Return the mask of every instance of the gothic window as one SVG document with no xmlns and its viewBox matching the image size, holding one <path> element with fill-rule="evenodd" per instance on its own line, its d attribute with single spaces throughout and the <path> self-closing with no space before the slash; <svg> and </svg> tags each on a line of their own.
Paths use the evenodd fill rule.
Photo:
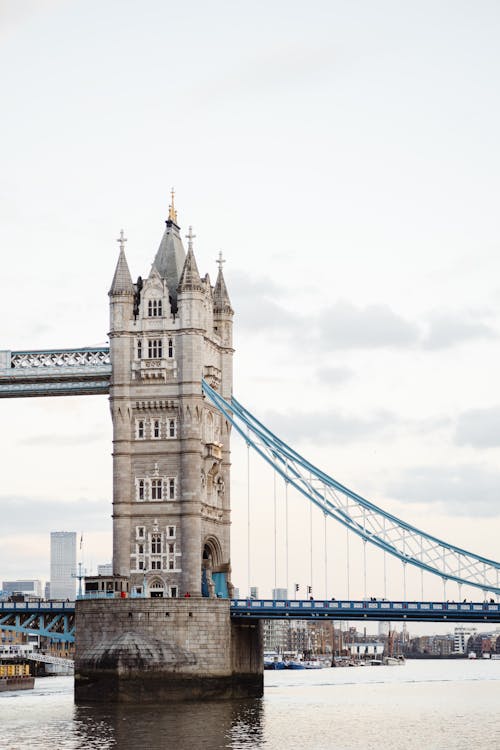
<svg viewBox="0 0 500 750">
<path fill-rule="evenodd" d="M 151 560 L 151 569 L 154 570 L 161 570 L 161 559 Z"/>
<path fill-rule="evenodd" d="M 166 481 L 168 481 L 168 498 L 172 500 L 175 499 L 176 493 L 176 483 L 174 478 L 170 478 Z"/>
<path fill-rule="evenodd" d="M 137 526 L 137 537 L 139 538 L 143 538 L 145 534 L 145 529 L 143 526 L 139 526 L 138 528 Z"/>
<path fill-rule="evenodd" d="M 138 564 L 138 569 L 140 570 L 144 570 L 144 561 L 142 560 L 140 560 Z"/>
<path fill-rule="evenodd" d="M 168 546 L 168 550 L 170 554 L 174 554 L 175 550 L 175 544 L 169 544 Z"/>
<path fill-rule="evenodd" d="M 138 544 L 137 547 L 137 553 L 139 554 L 143 554 L 144 552 L 144 545 L 142 544 Z"/>
<path fill-rule="evenodd" d="M 169 570 L 173 570 L 175 569 L 174 565 L 175 566 L 174 560 L 170 559 L 168 563 L 168 568 Z"/>
<path fill-rule="evenodd" d="M 156 419 L 152 420 L 152 435 L 153 439 L 159 439 L 160 437 L 160 420 Z"/>
<path fill-rule="evenodd" d="M 145 439 L 145 424 L 144 420 L 141 419 L 136 421 L 136 438 L 140 440 Z"/>
<path fill-rule="evenodd" d="M 152 534 L 151 543 L 151 553 L 154 554 L 161 554 L 161 546 L 162 548 L 161 539 L 161 534 L 157 533 L 156 534 Z"/>
<path fill-rule="evenodd" d="M 140 359 L 142 358 L 142 342 L 143 341 L 139 340 L 137 342 L 137 358 Z"/>
<path fill-rule="evenodd" d="M 148 339 L 148 358 L 162 358 L 162 339 Z"/>
<path fill-rule="evenodd" d="M 168 526 L 167 529 L 167 533 L 168 537 L 173 538 L 175 538 L 176 534 L 176 527 L 174 526 Z"/>
<path fill-rule="evenodd" d="M 162 479 L 153 479 L 151 482 L 151 500 L 162 500 Z"/>
<path fill-rule="evenodd" d="M 168 428 L 168 437 L 171 438 L 175 438 L 176 436 L 176 420 L 174 419 L 169 419 L 171 420 L 167 420 Z"/>
<path fill-rule="evenodd" d="M 162 317 L 162 300 L 148 300 L 148 317 Z"/>
<path fill-rule="evenodd" d="M 168 341 L 168 356 L 169 358 L 173 358 L 174 354 L 173 339 L 169 338 Z"/>
<path fill-rule="evenodd" d="M 137 497 L 138 501 L 144 501 L 145 499 L 145 480 L 143 479 L 139 479 L 137 483 Z M 141 536 L 144 534 L 138 534 Z"/>
<path fill-rule="evenodd" d="M 178 594 L 178 588 L 177 586 L 174 586 L 170 587 L 170 596 L 173 598 L 177 598 Z"/>
</svg>

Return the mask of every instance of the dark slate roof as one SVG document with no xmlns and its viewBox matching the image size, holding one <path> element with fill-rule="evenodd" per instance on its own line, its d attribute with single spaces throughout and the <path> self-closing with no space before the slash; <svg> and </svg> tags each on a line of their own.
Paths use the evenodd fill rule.
<svg viewBox="0 0 500 750">
<path fill-rule="evenodd" d="M 171 301 L 172 308 L 174 312 L 177 310 L 177 289 L 186 257 L 186 255 L 179 232 L 179 228 L 172 220 L 167 220 L 166 224 L 166 228 L 152 266 L 152 269 L 156 269 L 162 278 L 166 280 Z"/>
</svg>

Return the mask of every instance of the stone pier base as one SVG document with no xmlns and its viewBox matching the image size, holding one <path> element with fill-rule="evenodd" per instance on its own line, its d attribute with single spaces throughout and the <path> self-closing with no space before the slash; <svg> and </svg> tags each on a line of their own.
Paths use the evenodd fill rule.
<svg viewBox="0 0 500 750">
<path fill-rule="evenodd" d="M 190 700 L 259 697 L 263 694 L 263 653 L 261 623 L 230 620 L 228 599 L 125 599 L 81 600 L 76 603 L 75 697 L 76 703 L 99 702 L 161 703 Z"/>
</svg>

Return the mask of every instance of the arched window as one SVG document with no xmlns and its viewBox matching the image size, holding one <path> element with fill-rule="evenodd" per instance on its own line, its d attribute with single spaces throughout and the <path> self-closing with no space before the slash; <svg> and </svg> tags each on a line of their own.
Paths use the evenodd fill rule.
<svg viewBox="0 0 500 750">
<path fill-rule="evenodd" d="M 170 419 L 172 420 L 168 420 L 168 434 L 169 438 L 175 438 L 176 436 L 176 423 L 175 419 Z"/>
<path fill-rule="evenodd" d="M 174 356 L 174 350 L 173 343 L 173 339 L 169 338 L 168 341 L 168 357 L 171 358 Z"/>
<path fill-rule="evenodd" d="M 138 500 L 140 501 L 144 501 L 145 499 L 145 480 L 141 478 L 138 482 Z"/>
<path fill-rule="evenodd" d="M 140 359 L 142 358 L 142 342 L 143 341 L 139 340 L 137 342 L 137 358 Z"/>
</svg>

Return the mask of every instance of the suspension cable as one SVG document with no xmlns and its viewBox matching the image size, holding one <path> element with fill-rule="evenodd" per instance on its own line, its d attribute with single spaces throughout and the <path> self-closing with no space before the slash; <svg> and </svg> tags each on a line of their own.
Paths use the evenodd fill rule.
<svg viewBox="0 0 500 750">
<path fill-rule="evenodd" d="M 328 556 L 327 533 L 327 515 L 328 514 L 324 513 L 324 560 L 325 582 L 325 591 L 324 595 L 326 600 L 328 597 Z"/>
<path fill-rule="evenodd" d="M 289 596 L 289 514 L 288 491 L 288 480 L 285 479 L 285 533 L 286 571 L 286 581 L 287 593 Z"/>
<path fill-rule="evenodd" d="M 273 473 L 273 483 L 274 517 L 274 583 L 275 595 L 276 597 L 277 581 L 277 496 L 276 479 L 277 475 L 275 470 Z"/>
<path fill-rule="evenodd" d="M 347 584 L 347 598 L 350 599 L 350 543 L 349 545 L 350 539 L 350 533 L 349 528 L 346 528 L 346 562 Z"/>
<path fill-rule="evenodd" d="M 250 490 L 250 443 L 247 441 L 247 540 L 248 556 L 247 567 L 248 589 L 248 596 L 250 599 L 251 593 L 251 527 L 250 504 L 250 499 L 251 495 Z"/>
<path fill-rule="evenodd" d="M 310 506 L 309 523 L 310 528 L 309 531 L 310 561 L 310 595 L 313 595 L 313 517 L 312 512 L 313 506 L 311 502 Z"/>
</svg>

